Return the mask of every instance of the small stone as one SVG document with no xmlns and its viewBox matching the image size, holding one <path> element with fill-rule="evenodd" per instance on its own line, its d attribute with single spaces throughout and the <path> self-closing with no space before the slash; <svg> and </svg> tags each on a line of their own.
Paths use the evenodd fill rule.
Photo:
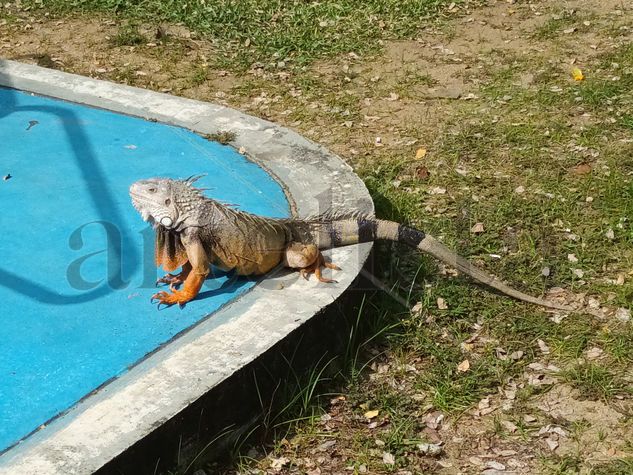
<svg viewBox="0 0 633 475">
<path fill-rule="evenodd" d="M 516 194 L 521 194 L 525 193 L 525 188 L 523 186 L 519 186 L 514 190 Z"/>
<path fill-rule="evenodd" d="M 573 269 L 573 274 L 579 278 L 583 278 L 584 276 L 584 271 L 583 271 L 580 269 Z"/>
<path fill-rule="evenodd" d="M 547 277 L 549 277 L 551 275 L 551 271 L 549 267 L 545 266 L 547 267 L 543 267 L 541 272 L 542 276 Z"/>
<path fill-rule="evenodd" d="M 605 232 L 605 236 L 607 239 L 612 240 L 616 237 L 615 236 L 613 229 L 610 228 Z"/>
<path fill-rule="evenodd" d="M 576 254 L 568 254 L 567 257 L 569 262 L 576 263 L 578 262 L 578 258 L 574 255 Z"/>
</svg>

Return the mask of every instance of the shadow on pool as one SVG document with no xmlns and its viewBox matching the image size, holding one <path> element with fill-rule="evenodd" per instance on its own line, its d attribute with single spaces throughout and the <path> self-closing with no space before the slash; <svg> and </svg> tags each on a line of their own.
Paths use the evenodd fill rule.
<svg viewBox="0 0 633 475">
<path fill-rule="evenodd" d="M 78 118 L 72 110 L 51 106 L 19 106 L 15 97 L 14 90 L 9 82 L 7 89 L 8 93 L 8 107 L 0 110 L 0 119 L 7 117 L 16 112 L 35 111 L 56 116 L 62 123 L 73 151 L 76 165 L 81 172 L 84 179 L 105 183 L 104 174 L 96 158 L 91 144 L 81 126 Z M 96 289 L 76 295 L 65 295 L 22 276 L 9 269 L 0 267 L 0 285 L 38 301 L 54 305 L 69 305 L 82 303 L 97 299 L 116 290 L 124 287 L 126 283 L 122 278 L 121 269 L 111 274 L 106 283 Z M 118 223 L 123 222 L 111 192 L 106 186 L 88 188 L 90 198 L 99 214 L 95 219 L 108 223 Z M 111 256 L 121 261 L 121 248 L 131 249 L 126 255 L 126 261 L 132 269 L 139 265 L 140 258 L 133 245 L 129 230 L 119 226 L 120 240 L 109 242 Z"/>
</svg>

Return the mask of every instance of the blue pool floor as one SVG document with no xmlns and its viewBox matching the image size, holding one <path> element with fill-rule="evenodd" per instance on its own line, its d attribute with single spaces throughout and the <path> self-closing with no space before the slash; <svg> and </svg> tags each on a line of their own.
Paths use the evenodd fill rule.
<svg viewBox="0 0 633 475">
<path fill-rule="evenodd" d="M 159 311 L 149 301 L 156 278 L 164 272 L 153 263 L 153 232 L 132 207 L 128 195 L 129 184 L 139 179 L 160 176 L 180 178 L 207 173 L 198 183 L 213 198 L 238 205 L 244 210 L 268 216 L 289 216 L 289 206 L 281 187 L 264 171 L 231 148 L 210 141 L 183 129 L 0 87 L 0 226 L 0 248 L 3 257 L 0 267 L 0 453 L 106 382 L 122 373 L 152 351 L 254 285 L 253 281 L 222 276 L 207 281 L 199 299 L 181 308 L 175 306 Z"/>
</svg>

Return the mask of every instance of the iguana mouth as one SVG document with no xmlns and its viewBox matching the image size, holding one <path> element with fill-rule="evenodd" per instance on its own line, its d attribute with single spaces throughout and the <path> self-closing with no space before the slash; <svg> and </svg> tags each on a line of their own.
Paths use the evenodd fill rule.
<svg viewBox="0 0 633 475">
<path fill-rule="evenodd" d="M 139 213 L 144 221 L 152 223 L 155 221 L 153 217 L 148 209 L 156 204 L 144 196 L 134 192 L 130 191 L 130 195 L 132 199 L 132 203 L 134 207 Z"/>
</svg>

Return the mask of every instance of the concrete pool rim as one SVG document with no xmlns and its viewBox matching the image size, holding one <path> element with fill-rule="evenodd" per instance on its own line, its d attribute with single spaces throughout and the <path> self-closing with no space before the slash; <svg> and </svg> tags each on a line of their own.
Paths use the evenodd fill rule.
<svg viewBox="0 0 633 475">
<path fill-rule="evenodd" d="M 209 330 L 207 318 L 180 337 L 152 354 L 125 374 L 87 397 L 43 430 L 35 433 L 0 456 L 0 473 L 92 473 L 226 379 L 284 338 L 341 295 L 355 279 L 371 249 L 371 244 L 333 250 L 335 259 L 344 270 L 337 276 L 339 283 L 331 287 L 296 279 L 283 281 L 284 277 L 272 277 L 266 281 L 272 285 L 259 285 L 213 314 L 216 326 Z M 237 135 L 231 145 L 238 149 L 243 148 L 247 155 L 283 184 L 294 212 L 300 216 L 314 215 L 327 209 L 357 209 L 369 213 L 373 211 L 372 201 L 363 183 L 343 161 L 322 147 L 285 128 L 226 107 L 168 95 L 10 61 L 0 60 L 0 86 L 99 108 L 185 128 L 204 135 L 230 130 Z"/>
</svg>

